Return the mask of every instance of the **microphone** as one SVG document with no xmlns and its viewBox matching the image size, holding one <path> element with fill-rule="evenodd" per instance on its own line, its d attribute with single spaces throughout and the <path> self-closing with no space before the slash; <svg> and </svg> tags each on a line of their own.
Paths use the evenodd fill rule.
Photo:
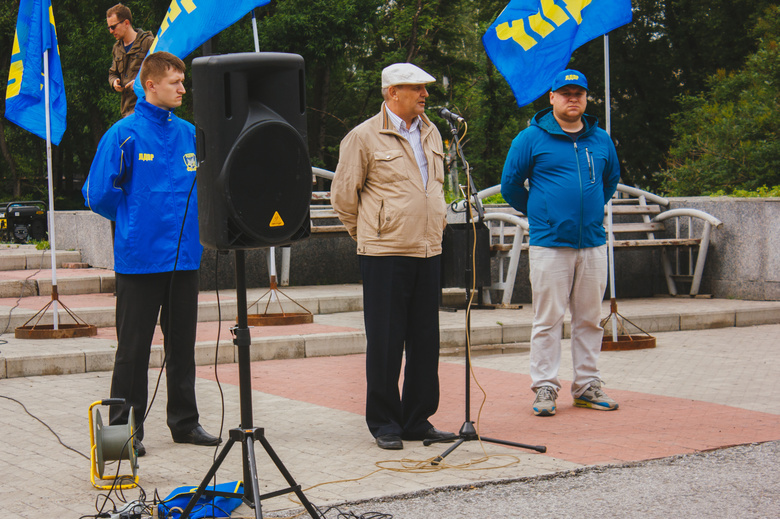
<svg viewBox="0 0 780 519">
<path fill-rule="evenodd" d="M 459 115 L 453 113 L 446 108 L 441 107 L 437 112 L 440 117 L 446 120 L 457 123 L 465 122 L 465 119 Z"/>
</svg>

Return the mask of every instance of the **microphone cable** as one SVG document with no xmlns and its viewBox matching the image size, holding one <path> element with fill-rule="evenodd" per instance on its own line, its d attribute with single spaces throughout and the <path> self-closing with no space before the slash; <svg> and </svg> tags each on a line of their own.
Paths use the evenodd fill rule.
<svg viewBox="0 0 780 519">
<path fill-rule="evenodd" d="M 177 270 L 181 244 L 192 194 L 196 184 L 197 176 L 194 176 L 187 198 L 181 226 L 179 232 L 173 269 L 171 273 L 167 297 L 168 315 L 168 331 L 173 330 L 172 295 L 174 283 Z M 126 441 L 123 449 L 133 440 L 140 426 L 144 424 L 155 402 L 161 381 L 162 374 L 165 370 L 170 352 L 168 346 L 169 334 L 164 332 L 163 342 L 164 354 L 152 395 L 144 415 L 129 438 Z M 98 517 L 102 514 L 112 492 L 116 491 L 117 484 L 120 480 L 119 475 L 122 460 L 118 460 L 115 477 L 112 481 L 111 487 L 106 495 L 102 505 L 98 511 Z M 223 416 L 224 414 L 224 399 L 223 401 Z"/>
</svg>

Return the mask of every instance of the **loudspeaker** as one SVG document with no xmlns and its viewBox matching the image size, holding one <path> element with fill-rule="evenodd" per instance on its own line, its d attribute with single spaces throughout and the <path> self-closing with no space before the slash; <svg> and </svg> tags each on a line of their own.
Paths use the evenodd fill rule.
<svg viewBox="0 0 780 519">
<path fill-rule="evenodd" d="M 239 53 L 195 58 L 192 63 L 194 117 L 196 128 L 198 166 L 197 187 L 200 240 L 205 247 L 220 250 L 252 249 L 285 245 L 310 236 L 309 212 L 312 189 L 312 172 L 307 147 L 304 60 L 300 55 L 281 53 Z"/>
</svg>

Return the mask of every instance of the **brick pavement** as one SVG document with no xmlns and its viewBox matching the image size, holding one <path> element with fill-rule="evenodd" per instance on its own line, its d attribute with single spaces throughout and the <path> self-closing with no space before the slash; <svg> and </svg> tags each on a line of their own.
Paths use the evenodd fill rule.
<svg viewBox="0 0 780 519">
<path fill-rule="evenodd" d="M 439 454 L 445 446 L 424 447 L 418 442 L 406 442 L 405 450 L 395 454 L 377 449 L 365 427 L 362 414 L 362 355 L 265 361 L 253 364 L 253 405 L 255 425 L 264 427 L 270 443 L 314 505 L 321 505 L 448 486 L 555 473 L 590 465 L 647 459 L 738 444 L 780 439 L 780 383 L 776 374 L 780 351 L 777 341 L 780 325 L 654 333 L 658 348 L 631 352 L 604 352 L 600 365 L 610 393 L 622 403 L 620 411 L 606 413 L 569 407 L 570 397 L 562 390 L 559 414 L 551 418 L 532 417 L 526 352 L 521 349 L 505 355 L 481 355 L 473 358 L 476 377 L 489 395 L 479 423 L 483 435 L 525 443 L 547 445 L 545 454 L 484 443 L 486 453 L 513 457 L 494 457 L 467 469 L 464 465 L 485 455 L 479 442 L 466 442 L 448 457 L 446 470 L 418 473 L 394 470 Z M 0 504 L 4 518 L 52 516 L 75 517 L 95 512 L 95 500 L 100 493 L 90 486 L 87 459 L 59 445 L 53 435 L 11 401 L 0 397 Z M 56 431 L 67 445 L 87 454 L 89 441 L 86 412 L 90 403 L 107 395 L 110 384 L 109 371 L 65 375 L 24 377 L 0 380 L 0 394 L 18 399 Z M 197 484 L 211 464 L 215 449 L 173 444 L 164 425 L 164 382 L 145 428 L 148 455 L 140 460 L 141 485 L 151 494 L 155 489 L 163 496 L 180 484 Z M 434 420 L 437 426 L 454 429 L 463 422 L 463 359 L 457 356 L 442 358 L 442 405 Z M 222 408 L 219 389 L 212 380 L 214 367 L 201 366 L 197 387 L 203 425 L 212 432 L 219 431 Z M 218 366 L 225 403 L 225 429 L 235 426 L 239 416 L 238 389 L 235 385 L 235 365 Z M 258 443 L 257 448 L 262 493 L 286 486 Z M 218 475 L 221 481 L 241 479 L 240 449 L 234 448 Z M 263 511 L 283 510 L 297 505 L 285 496 L 263 501 Z M 472 383 L 472 419 L 476 419 L 482 392 Z M 570 364 L 565 360 L 561 377 L 570 377 Z M 236 515 L 247 516 L 251 514 L 243 504 Z M 153 384 L 159 371 L 151 369 L 150 378 Z M 368 475 L 365 479 L 326 484 L 333 481 L 355 479 Z M 386 469 L 373 474 L 384 460 Z M 136 497 L 137 489 L 125 493 Z"/>
</svg>

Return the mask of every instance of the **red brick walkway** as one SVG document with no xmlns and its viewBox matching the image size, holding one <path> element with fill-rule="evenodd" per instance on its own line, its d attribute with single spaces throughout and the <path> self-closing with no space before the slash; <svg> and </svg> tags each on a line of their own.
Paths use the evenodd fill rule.
<svg viewBox="0 0 780 519">
<path fill-rule="evenodd" d="M 529 376 L 475 367 L 475 374 L 488 395 L 480 419 L 480 433 L 487 437 L 528 444 L 548 446 L 546 455 L 581 464 L 614 463 L 658 458 L 740 444 L 780 439 L 780 416 L 700 401 L 609 389 L 610 395 L 620 403 L 620 409 L 611 413 L 573 407 L 571 396 L 564 390 L 558 398 L 558 415 L 548 418 L 534 417 L 530 409 L 532 395 Z M 252 364 L 252 387 L 257 391 L 362 415 L 364 404 L 364 355 L 264 361 Z M 439 411 L 432 420 L 438 428 L 457 431 L 465 419 L 465 375 L 463 366 L 444 362 L 440 368 L 442 395 Z M 238 384 L 237 364 L 219 366 L 219 375 L 221 383 Z M 476 422 L 483 395 L 472 378 L 471 389 L 471 420 Z M 214 380 L 213 367 L 201 367 L 198 376 Z"/>
</svg>

